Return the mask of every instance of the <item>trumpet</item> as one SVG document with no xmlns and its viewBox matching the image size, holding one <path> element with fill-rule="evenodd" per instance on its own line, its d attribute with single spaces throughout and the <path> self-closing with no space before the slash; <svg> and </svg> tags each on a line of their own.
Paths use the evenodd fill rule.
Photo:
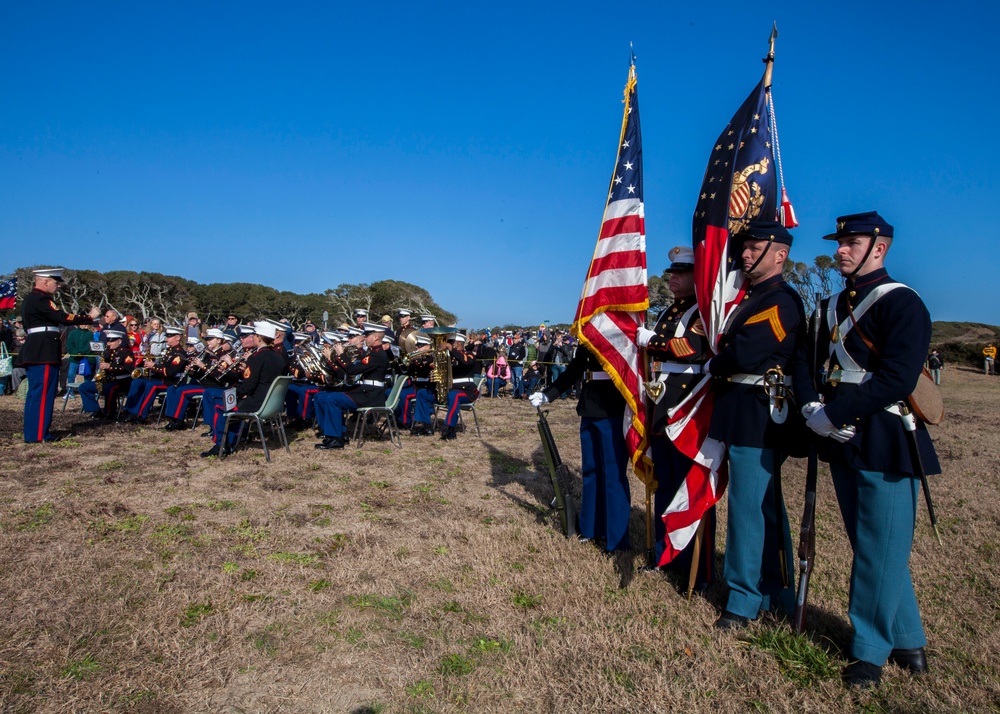
<svg viewBox="0 0 1000 714">
<path fill-rule="evenodd" d="M 205 346 L 202 355 L 190 355 L 187 364 L 179 377 L 178 383 L 183 384 L 188 377 L 189 374 L 192 369 L 202 369 L 196 366 L 195 362 L 200 360 L 204 357 L 212 359 L 216 358 L 216 353 Z M 207 371 L 210 367 L 205 367 L 207 376 Z"/>
</svg>

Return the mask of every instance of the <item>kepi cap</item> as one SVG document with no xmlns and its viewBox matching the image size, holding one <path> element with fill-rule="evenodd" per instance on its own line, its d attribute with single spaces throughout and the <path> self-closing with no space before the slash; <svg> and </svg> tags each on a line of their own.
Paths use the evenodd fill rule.
<svg viewBox="0 0 1000 714">
<path fill-rule="evenodd" d="M 738 240 L 762 240 L 791 246 L 793 239 L 792 235 L 782 224 L 775 221 L 764 221 L 760 222 L 752 222 L 735 236 Z"/>
<path fill-rule="evenodd" d="M 894 231 L 893 226 L 889 224 L 875 211 L 865 212 L 837 217 L 837 232 L 822 237 L 827 240 L 836 240 L 843 236 L 854 235 L 868 235 L 892 238 Z"/>
</svg>

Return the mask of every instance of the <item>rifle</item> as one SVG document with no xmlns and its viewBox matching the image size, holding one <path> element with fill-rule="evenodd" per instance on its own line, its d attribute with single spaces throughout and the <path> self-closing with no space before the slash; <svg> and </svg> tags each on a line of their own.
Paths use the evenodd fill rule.
<svg viewBox="0 0 1000 714">
<path fill-rule="evenodd" d="M 561 527 L 567 538 L 572 538 L 577 535 L 577 512 L 572 492 L 569 487 L 567 470 L 561 459 L 547 420 L 547 412 L 538 407 L 538 428 L 555 495 L 554 502 L 559 515 Z"/>
<path fill-rule="evenodd" d="M 800 540 L 797 553 L 799 561 L 799 580 L 793 624 L 795 632 L 802 634 L 805 628 L 805 617 L 809 583 L 815 560 L 815 536 L 816 532 L 815 517 L 817 495 L 818 463 L 817 445 L 813 434 L 808 434 L 808 447 L 806 485 L 804 509 L 800 529 Z M 813 342 L 813 351 L 811 369 L 814 389 L 818 392 L 816 379 L 819 361 L 818 348 L 818 335 L 821 316 L 821 295 L 816 293 L 816 305 L 812 316 L 810 329 Z"/>
</svg>

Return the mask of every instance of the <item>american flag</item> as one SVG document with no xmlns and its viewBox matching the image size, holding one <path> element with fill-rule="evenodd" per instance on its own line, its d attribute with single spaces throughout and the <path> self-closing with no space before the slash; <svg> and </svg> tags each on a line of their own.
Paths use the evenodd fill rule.
<svg viewBox="0 0 1000 714">
<path fill-rule="evenodd" d="M 625 400 L 627 406 L 623 426 L 626 442 L 635 473 L 647 485 L 653 480 L 646 430 L 640 353 L 636 343 L 636 331 L 644 322 L 644 312 L 649 306 L 645 246 L 641 141 L 634 54 L 624 94 L 624 111 L 615 167 L 612 177 L 600 232 L 572 327 L 572 333 L 597 356 Z"/>
<path fill-rule="evenodd" d="M 749 95 L 713 145 L 693 218 L 693 244 L 695 251 L 695 285 L 701 317 L 712 349 L 716 349 L 728 315 L 745 293 L 745 277 L 741 270 L 740 247 L 729 240 L 752 220 L 775 221 L 780 197 L 771 128 L 769 72 Z M 681 452 L 696 461 L 694 466 L 662 517 L 666 527 L 666 542 L 660 565 L 669 562 L 691 541 L 704 513 L 717 502 L 725 488 L 725 445 L 708 437 L 713 401 L 707 374 L 688 396 L 670 412 L 667 433 Z"/>
<path fill-rule="evenodd" d="M 0 282 L 0 309 L 11 309 L 15 307 L 17 288 L 17 277 L 7 281 Z"/>
</svg>

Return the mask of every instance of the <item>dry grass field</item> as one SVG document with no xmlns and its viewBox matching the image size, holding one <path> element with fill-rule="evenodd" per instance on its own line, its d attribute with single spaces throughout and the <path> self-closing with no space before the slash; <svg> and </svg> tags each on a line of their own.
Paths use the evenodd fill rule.
<svg viewBox="0 0 1000 714">
<path fill-rule="evenodd" d="M 590 544 L 567 541 L 558 531 L 533 412 L 526 401 L 480 400 L 481 439 L 468 432 L 453 442 L 405 437 L 402 451 L 379 441 L 338 452 L 316 452 L 311 433 L 303 433 L 267 464 L 257 444 L 224 460 L 198 458 L 206 443 L 199 433 L 93 423 L 70 410 L 53 425 L 64 441 L 32 446 L 21 443 L 21 404 L 14 396 L 0 399 L 0 709 L 6 712 L 802 712 L 944 712 L 1000 710 L 1000 436 L 997 432 L 1000 380 L 959 368 L 944 372 L 947 422 L 933 429 L 945 473 L 931 481 L 945 547 L 936 545 L 922 502 L 911 566 L 927 629 L 932 673 L 916 680 L 888 666 L 880 690 L 848 692 L 838 680 L 850 631 L 846 618 L 849 551 L 827 474 L 821 473 L 817 562 L 806 638 L 793 636 L 787 623 L 763 620 L 740 634 L 720 633 L 711 628 L 726 594 L 718 584 L 687 603 L 670 577 L 641 572 L 644 523 L 642 486 L 633 482 L 632 556 L 608 558 Z M 557 402 L 549 414 L 563 458 L 579 479 L 579 444 L 573 403 Z M 783 471 L 795 534 L 801 512 L 804 464 L 790 461 Z"/>
</svg>

